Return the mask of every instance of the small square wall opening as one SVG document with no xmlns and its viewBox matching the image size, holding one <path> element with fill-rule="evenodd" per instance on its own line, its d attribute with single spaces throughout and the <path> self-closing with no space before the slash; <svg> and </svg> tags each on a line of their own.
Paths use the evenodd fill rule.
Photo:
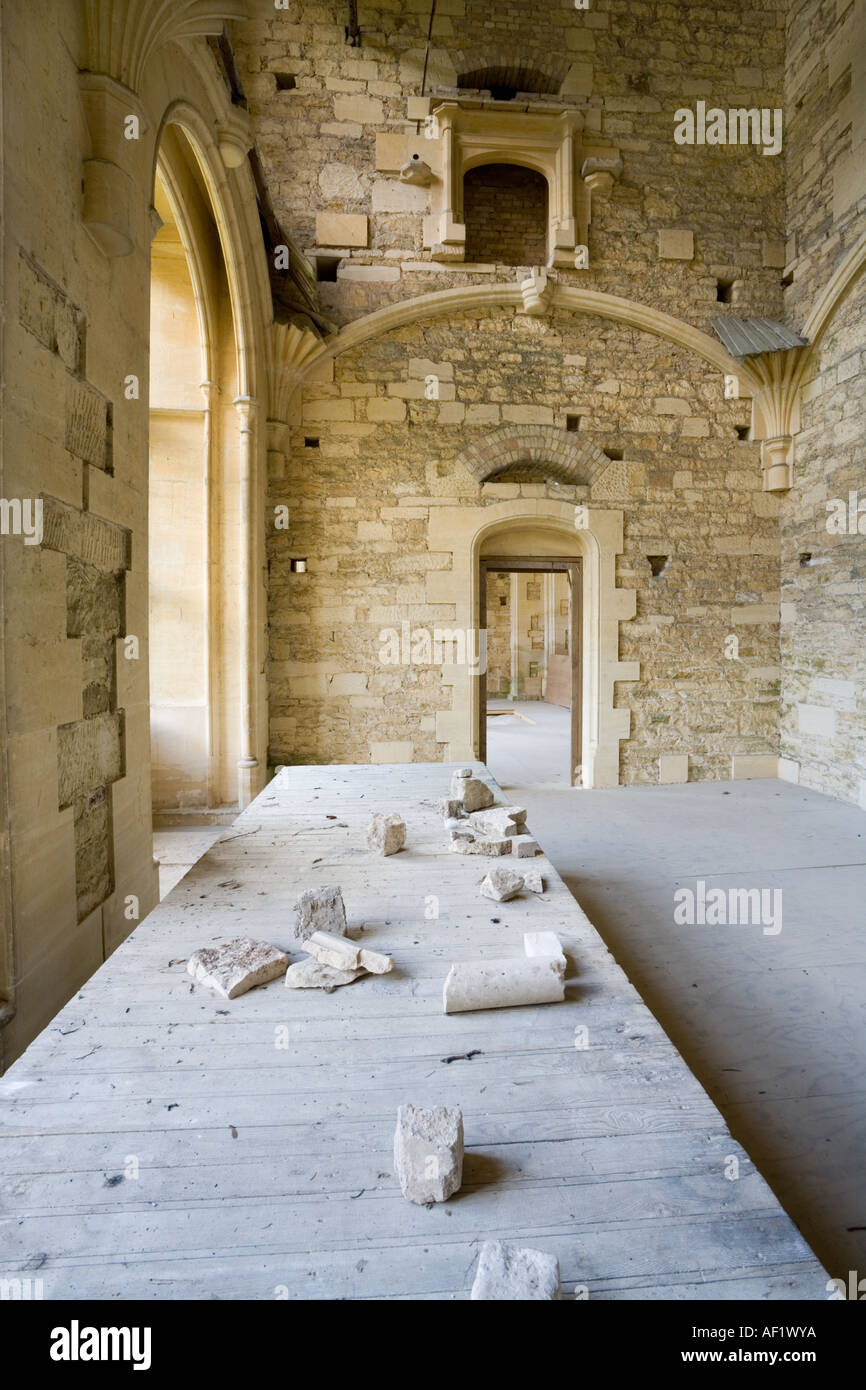
<svg viewBox="0 0 866 1390">
<path fill-rule="evenodd" d="M 750 425 L 738 425 L 734 427 L 737 439 L 741 441 L 746 441 L 749 439 L 750 429 Z"/>
<path fill-rule="evenodd" d="M 297 86 L 296 78 L 294 74 L 283 72 L 277 72 L 274 74 L 276 81 L 277 92 L 286 92 L 295 90 Z"/>
<path fill-rule="evenodd" d="M 581 415 L 574 413 L 566 413 L 566 428 L 567 432 L 579 432 L 581 423 Z"/>
<path fill-rule="evenodd" d="M 309 436 L 304 438 L 304 448 L 317 449 L 320 447 L 320 442 L 318 437 L 313 437 Z"/>
<path fill-rule="evenodd" d="M 316 255 L 316 281 L 333 283 L 337 282 L 337 272 L 341 257 L 332 255 Z"/>
<path fill-rule="evenodd" d="M 718 303 L 731 304 L 733 301 L 734 280 L 730 279 L 718 279 L 716 285 L 716 299 Z"/>
</svg>

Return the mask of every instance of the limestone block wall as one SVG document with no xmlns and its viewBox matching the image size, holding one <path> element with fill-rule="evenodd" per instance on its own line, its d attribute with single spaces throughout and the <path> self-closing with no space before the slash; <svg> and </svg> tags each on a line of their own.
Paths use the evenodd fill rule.
<svg viewBox="0 0 866 1390">
<path fill-rule="evenodd" d="M 125 660 L 123 634 L 135 633 L 146 647 L 147 432 L 140 413 L 146 408 L 149 231 L 143 206 L 140 243 L 130 256 L 109 264 L 85 232 L 80 219 L 82 159 L 87 143 L 75 58 L 82 51 L 81 7 L 65 0 L 3 6 L 4 164 L 4 292 L 2 496 L 43 501 L 44 532 L 41 546 L 12 533 L 1 538 L 5 588 L 5 755 L 8 761 L 9 865 L 12 916 L 12 954 L 0 989 L 16 1010 L 0 1037 L 3 1057 L 14 1056 L 136 923 L 124 914 L 127 897 L 134 894 L 142 917 L 158 899 L 151 847 L 146 660 Z M 124 398 L 122 370 L 140 375 L 146 401 Z"/>
<path fill-rule="evenodd" d="M 724 400 L 721 374 L 680 348 L 610 321 L 559 311 L 541 322 L 504 307 L 415 322 L 338 356 L 304 389 L 302 413 L 283 472 L 271 478 L 270 506 L 289 505 L 292 527 L 270 535 L 271 755 L 273 762 L 427 760 L 466 756 L 466 688 L 443 662 L 388 659 L 384 633 L 462 626 L 471 620 L 471 577 L 457 539 L 440 520 L 458 510 L 471 520 L 508 499 L 531 521 L 542 500 L 561 505 L 574 532 L 575 505 L 620 511 L 625 532 L 615 582 L 636 605 L 636 618 L 615 623 L 614 652 L 640 676 L 612 687 L 625 735 L 612 777 L 625 783 L 658 781 L 661 753 L 689 752 L 691 779 L 726 778 L 750 768 L 775 769 L 778 710 L 778 498 L 761 492 L 757 445 L 737 440 L 736 426 L 749 418 L 747 402 Z M 494 440 L 530 423 L 562 431 L 571 411 L 580 413 L 584 438 L 624 458 L 603 463 L 594 482 L 479 483 L 458 458 L 471 440 Z M 433 371 L 440 381 L 440 399 L 425 398 L 424 377 Z M 648 557 L 667 556 L 663 571 L 655 576 Z M 737 638 L 739 661 L 725 655 L 731 636 Z M 292 573 L 291 559 L 306 558 L 306 573 Z"/>
<path fill-rule="evenodd" d="M 741 0 L 721 7 L 682 0 L 666 5 L 604 0 L 577 11 L 572 0 L 514 0 L 503 6 L 487 0 L 444 0 L 437 6 L 424 92 L 456 91 L 457 76 L 489 67 L 523 65 L 548 75 L 548 103 L 559 93 L 584 120 L 589 138 L 621 154 L 625 167 L 609 198 L 592 197 L 589 271 L 562 270 L 563 279 L 637 299 L 703 325 L 718 311 L 717 284 L 721 278 L 732 286 L 732 312 L 780 315 L 785 216 L 782 157 L 766 157 L 754 146 L 675 145 L 675 112 L 701 100 L 725 108 L 781 108 L 785 37 L 783 8 L 766 0 Z M 425 3 L 363 6 L 361 48 L 345 44 L 345 6 L 337 0 L 310 6 L 298 0 L 277 11 L 267 0 L 255 0 L 247 23 L 237 27 L 237 50 L 262 158 L 281 223 L 309 253 L 341 256 L 336 283 L 320 285 L 322 304 L 339 323 L 398 299 L 497 273 L 495 263 L 464 268 L 437 264 L 423 248 L 423 221 L 438 190 L 400 183 L 399 168 L 414 153 L 429 161 L 436 142 L 426 139 L 414 100 L 421 91 L 430 6 Z M 519 135 L 523 102 L 503 109 Z M 660 233 L 691 232 L 678 244 L 660 245 Z"/>
<path fill-rule="evenodd" d="M 866 511 L 866 293 L 862 249 L 866 226 L 866 8 L 841 0 L 805 0 L 791 7 L 786 93 L 789 116 L 787 156 L 789 225 L 797 229 L 788 242 L 786 310 L 789 320 L 817 338 L 802 389 L 802 433 L 797 437 L 794 486 L 782 504 L 782 637 L 781 772 L 791 779 L 866 807 L 866 613 L 863 596 L 866 556 Z M 831 285 L 851 265 L 851 277 L 834 293 Z M 824 293 L 830 295 L 819 323 L 813 317 Z"/>
</svg>

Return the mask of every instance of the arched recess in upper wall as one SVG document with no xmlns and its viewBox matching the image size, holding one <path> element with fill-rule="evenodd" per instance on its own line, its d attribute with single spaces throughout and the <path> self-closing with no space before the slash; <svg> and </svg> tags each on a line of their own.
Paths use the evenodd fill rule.
<svg viewBox="0 0 866 1390">
<path fill-rule="evenodd" d="M 577 442 L 567 431 L 546 425 L 515 425 L 498 428 L 471 442 L 457 459 L 477 481 L 484 482 L 504 470 L 526 464 L 552 477 L 573 485 L 590 485 L 610 465 L 610 460 L 599 447 L 588 440 Z"/>
<path fill-rule="evenodd" d="M 470 48 L 461 50 L 451 50 L 450 57 L 457 75 L 456 86 L 462 90 L 488 90 L 495 99 L 512 99 L 508 96 L 496 98 L 496 89 L 530 95 L 558 95 L 567 75 L 571 59 L 553 54 L 529 53 L 516 57 L 513 52 L 491 48 Z"/>
</svg>

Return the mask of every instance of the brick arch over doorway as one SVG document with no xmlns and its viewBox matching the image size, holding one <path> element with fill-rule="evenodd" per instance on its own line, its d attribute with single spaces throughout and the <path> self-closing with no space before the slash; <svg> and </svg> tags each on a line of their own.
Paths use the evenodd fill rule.
<svg viewBox="0 0 866 1390">
<path fill-rule="evenodd" d="M 503 426 L 472 442 L 459 456 L 459 460 L 476 480 L 483 482 L 508 468 L 523 465 L 544 466 L 551 476 L 575 485 L 591 485 L 611 462 L 599 447 L 587 440 L 577 443 L 567 431 L 548 425 Z"/>
</svg>

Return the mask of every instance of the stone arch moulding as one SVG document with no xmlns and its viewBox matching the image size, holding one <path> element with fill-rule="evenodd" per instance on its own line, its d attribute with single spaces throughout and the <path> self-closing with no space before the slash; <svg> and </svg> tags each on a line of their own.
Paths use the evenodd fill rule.
<svg viewBox="0 0 866 1390">
<path fill-rule="evenodd" d="M 482 507 L 445 507 L 432 509 L 427 540 L 431 552 L 452 554 L 452 570 L 435 572 L 435 601 L 455 604 L 455 626 L 476 630 L 480 619 L 479 561 L 484 541 L 529 527 L 546 532 L 557 547 L 584 559 L 583 651 L 583 723 L 582 734 L 584 786 L 609 787 L 619 785 L 619 742 L 630 737 L 631 711 L 614 707 L 615 682 L 640 680 L 640 663 L 619 660 L 619 624 L 636 616 L 636 592 L 616 587 L 616 557 L 623 549 L 623 513 L 616 510 L 589 508 L 587 527 L 577 529 L 574 504 L 544 499 L 517 499 Z M 446 667 L 445 682 L 452 687 L 452 708 L 437 715 L 437 739 L 445 745 L 444 758 L 450 762 L 476 758 L 480 711 L 479 678 L 467 666 Z"/>
<path fill-rule="evenodd" d="M 485 285 L 472 284 L 424 294 L 396 302 L 352 322 L 308 354 L 299 370 L 299 383 L 319 364 L 417 320 L 501 305 L 510 305 L 523 312 L 523 296 L 520 283 L 516 280 Z M 554 283 L 548 307 L 596 315 L 660 337 L 696 354 L 722 373 L 737 377 L 740 396 L 751 397 L 762 387 L 760 379 L 747 365 L 730 356 L 719 340 L 683 321 L 649 306 L 603 292 Z"/>
<path fill-rule="evenodd" d="M 502 470 L 522 464 L 544 465 L 549 467 L 551 475 L 571 484 L 590 486 L 611 462 L 599 447 L 587 440 L 577 443 L 567 431 L 549 425 L 517 425 L 502 427 L 472 441 L 457 459 L 480 483 Z"/>
</svg>

